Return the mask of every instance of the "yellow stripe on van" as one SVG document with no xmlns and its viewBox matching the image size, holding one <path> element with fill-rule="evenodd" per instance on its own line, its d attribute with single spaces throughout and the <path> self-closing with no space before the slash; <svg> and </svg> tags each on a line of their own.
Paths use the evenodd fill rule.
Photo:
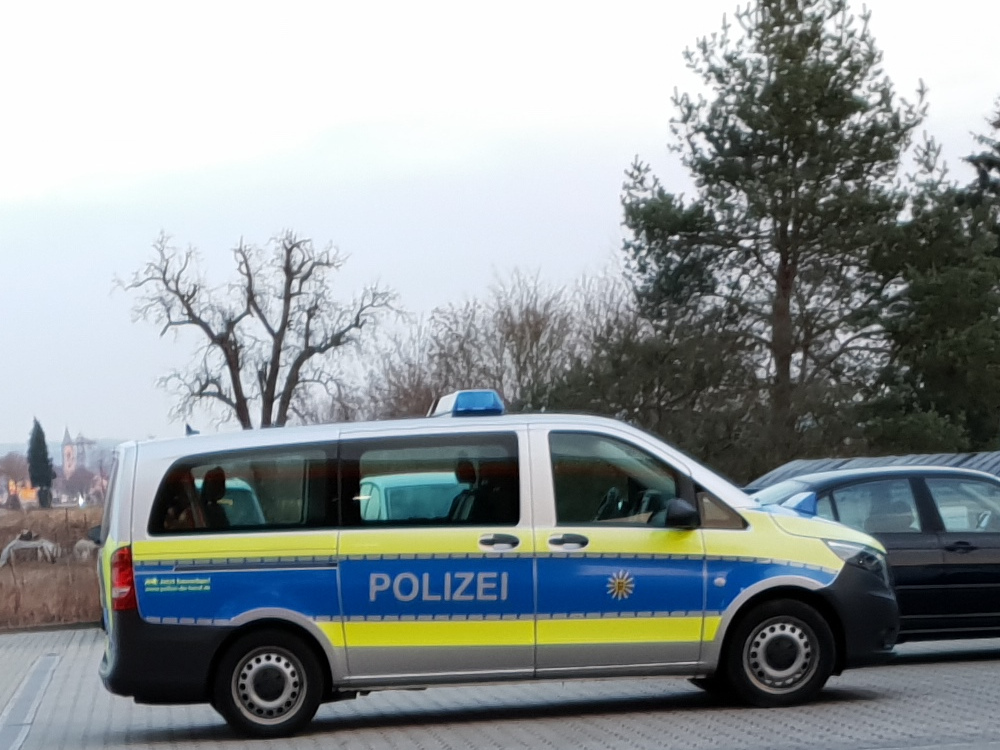
<svg viewBox="0 0 1000 750">
<path fill-rule="evenodd" d="M 752 527 L 746 530 L 703 529 L 706 555 L 710 557 L 728 557 L 758 559 L 769 559 L 794 565 L 808 565 L 836 574 L 843 566 L 843 562 L 818 536 L 807 536 L 790 533 L 782 529 L 771 514 L 765 511 L 747 510 L 742 513 Z M 862 540 L 868 538 L 864 535 L 857 535 L 839 524 L 829 524 L 829 538 L 835 539 L 859 536 Z M 823 530 L 826 525 L 811 521 L 802 526 L 809 531 Z"/>
<path fill-rule="evenodd" d="M 345 646 L 343 628 L 340 622 L 317 622 L 316 624 L 329 641 L 331 645 L 337 648 L 341 648 Z"/>
<path fill-rule="evenodd" d="M 134 542 L 133 556 L 136 561 L 208 559 L 296 556 L 332 556 L 336 554 L 338 534 L 329 532 L 315 533 L 275 533 L 255 535 L 241 534 L 213 535 L 194 535 Z"/>
<path fill-rule="evenodd" d="M 702 617 L 681 616 L 658 618 L 606 618 L 541 620 L 537 622 L 538 645 L 653 643 L 697 642 L 702 640 Z"/>
<path fill-rule="evenodd" d="M 411 648 L 425 646 L 529 646 L 534 645 L 534 623 L 530 620 L 514 621 L 439 621 L 423 622 L 415 621 L 349 622 L 345 623 L 347 639 L 352 648 L 361 647 L 388 647 Z"/>
<path fill-rule="evenodd" d="M 593 525 L 578 525 L 570 524 L 535 530 L 535 542 L 538 550 L 562 553 L 564 549 L 550 545 L 549 538 L 567 533 L 579 534 L 587 537 L 588 544 L 581 552 L 589 554 L 645 554 L 650 555 L 701 556 L 704 552 L 701 532 L 653 528 L 649 527 L 623 526 L 610 522 Z"/>
<path fill-rule="evenodd" d="M 366 529 L 346 529 L 342 532 L 340 553 L 341 557 L 354 556 L 377 556 L 393 554 L 440 555 L 457 554 L 470 554 L 481 555 L 491 550 L 480 545 L 481 537 L 498 533 L 508 534 L 518 537 L 520 541 L 517 549 L 503 553 L 507 555 L 530 554 L 533 550 L 531 532 L 525 529 L 492 527 L 456 526 L 444 529 L 419 528 L 399 529 L 376 528 Z"/>
<path fill-rule="evenodd" d="M 707 642 L 713 641 L 718 633 L 719 628 L 721 624 L 722 618 L 718 616 L 714 616 L 710 617 L 706 617 L 704 621 L 704 636 L 703 640 Z"/>
</svg>

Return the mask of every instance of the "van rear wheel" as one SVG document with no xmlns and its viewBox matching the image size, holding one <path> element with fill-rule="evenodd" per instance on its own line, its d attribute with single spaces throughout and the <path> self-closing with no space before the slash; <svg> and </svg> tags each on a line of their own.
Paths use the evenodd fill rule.
<svg viewBox="0 0 1000 750">
<path fill-rule="evenodd" d="M 313 718 L 324 693 L 323 676 L 313 651 L 301 638 L 281 630 L 269 629 L 251 632 L 234 642 L 221 658 L 215 676 L 211 703 L 233 729 L 242 735 L 265 738 L 284 737 L 297 732 Z"/>
<path fill-rule="evenodd" d="M 738 697 L 748 704 L 763 707 L 774 707 L 792 705 L 810 700 L 822 689 L 832 672 L 835 654 L 835 642 L 831 629 L 823 617 L 810 606 L 795 600 L 778 600 L 764 603 L 752 609 L 738 623 L 728 646 L 725 661 L 727 680 Z"/>
</svg>

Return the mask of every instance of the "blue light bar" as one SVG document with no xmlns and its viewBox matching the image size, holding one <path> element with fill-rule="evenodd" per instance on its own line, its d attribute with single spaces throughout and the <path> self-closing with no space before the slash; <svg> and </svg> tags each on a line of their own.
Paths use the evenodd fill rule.
<svg viewBox="0 0 1000 750">
<path fill-rule="evenodd" d="M 505 406 L 499 394 L 495 390 L 482 389 L 456 391 L 436 399 L 427 416 L 497 416 L 505 413 Z"/>
</svg>

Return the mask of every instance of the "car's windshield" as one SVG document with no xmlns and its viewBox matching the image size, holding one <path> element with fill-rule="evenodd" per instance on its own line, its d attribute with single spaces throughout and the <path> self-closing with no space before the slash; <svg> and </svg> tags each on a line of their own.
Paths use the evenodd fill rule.
<svg viewBox="0 0 1000 750">
<path fill-rule="evenodd" d="M 762 505 L 769 505 L 782 503 L 788 498 L 809 488 L 807 484 L 801 481 L 795 480 L 787 480 L 763 489 L 753 494 L 751 497 Z"/>
</svg>

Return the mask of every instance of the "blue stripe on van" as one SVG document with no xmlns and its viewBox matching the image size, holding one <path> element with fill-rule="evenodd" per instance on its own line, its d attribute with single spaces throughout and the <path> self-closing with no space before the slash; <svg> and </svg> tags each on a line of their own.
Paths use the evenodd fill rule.
<svg viewBox="0 0 1000 750">
<path fill-rule="evenodd" d="M 139 608 L 142 617 L 172 621 L 228 621 L 248 611 L 264 608 L 277 608 L 295 611 L 313 619 L 339 618 L 337 567 L 287 563 L 281 569 L 242 569 L 211 567 L 205 570 L 175 569 L 171 566 L 137 566 L 135 573 Z"/>
<path fill-rule="evenodd" d="M 367 558 L 320 558 L 178 562 L 136 565 L 138 604 L 143 617 L 169 621 L 229 621 L 250 610 L 274 608 L 294 611 L 313 619 L 340 619 L 341 613 L 338 584 L 342 586 L 343 616 L 356 619 L 494 618 L 535 616 L 535 578 L 538 582 L 538 614 L 543 617 L 722 612 L 748 587 L 777 576 L 807 577 L 826 587 L 837 577 L 834 571 L 780 561 L 741 559 L 674 559 L 603 555 L 599 557 L 474 556 L 466 558 Z"/>
<path fill-rule="evenodd" d="M 478 557 L 440 559 L 341 559 L 340 567 L 345 615 L 352 618 L 457 617 L 531 617 L 534 613 L 534 579 L 532 558 L 525 556 L 484 556 Z"/>
<path fill-rule="evenodd" d="M 792 576 L 814 580 L 823 586 L 831 584 L 838 573 L 823 568 L 793 564 L 785 561 L 749 560 L 748 559 L 732 560 L 713 558 L 707 561 L 707 574 L 706 611 L 723 612 L 742 591 L 762 581 L 771 580 L 779 576 Z"/>
</svg>

